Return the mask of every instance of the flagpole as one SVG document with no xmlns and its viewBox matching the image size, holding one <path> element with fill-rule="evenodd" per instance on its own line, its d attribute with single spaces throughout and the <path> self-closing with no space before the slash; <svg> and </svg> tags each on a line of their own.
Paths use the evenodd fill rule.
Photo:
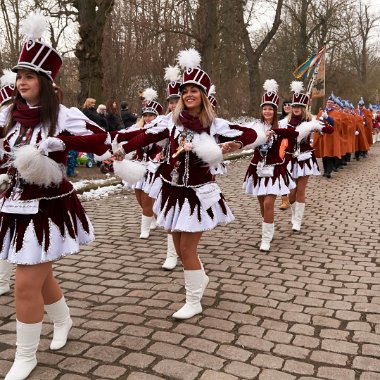
<svg viewBox="0 0 380 380">
<path fill-rule="evenodd" d="M 323 52 L 316 66 L 312 76 L 309 82 L 307 89 L 307 95 L 308 95 L 310 100 L 308 106 L 307 105 L 307 109 L 310 113 L 312 100 L 311 94 L 312 96 L 312 90 L 314 83 L 315 80 L 317 76 L 322 59 L 322 58 L 326 51 L 326 45 L 323 45 Z"/>
</svg>

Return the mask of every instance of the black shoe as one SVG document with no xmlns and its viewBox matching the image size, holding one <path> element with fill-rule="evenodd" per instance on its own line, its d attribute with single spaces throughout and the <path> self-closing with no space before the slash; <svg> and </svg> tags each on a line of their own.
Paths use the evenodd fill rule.
<svg viewBox="0 0 380 380">
<path fill-rule="evenodd" d="M 331 178 L 331 174 L 326 174 L 326 176 L 329 180 Z"/>
</svg>

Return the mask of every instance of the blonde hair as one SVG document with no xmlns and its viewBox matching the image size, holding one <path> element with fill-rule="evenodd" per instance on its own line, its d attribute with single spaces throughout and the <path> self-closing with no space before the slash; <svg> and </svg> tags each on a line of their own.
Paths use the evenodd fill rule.
<svg viewBox="0 0 380 380">
<path fill-rule="evenodd" d="M 300 106 L 302 113 L 302 120 L 305 121 L 311 121 L 312 119 L 312 114 L 307 110 L 305 106 Z M 293 109 L 292 112 L 290 112 L 287 116 L 289 122 L 293 113 Z"/>
<path fill-rule="evenodd" d="M 202 107 L 199 116 L 202 126 L 206 129 L 211 126 L 216 116 L 212 106 L 206 94 L 200 89 L 199 90 L 201 94 L 201 99 Z M 183 101 L 183 97 L 181 92 L 181 96 L 173 113 L 173 119 L 176 124 L 181 124 L 179 117 L 181 112 L 186 109 Z"/>
<path fill-rule="evenodd" d="M 84 103 L 83 106 L 83 108 L 90 108 L 91 104 L 95 102 L 96 104 L 96 99 L 92 98 L 87 98 Z"/>
<path fill-rule="evenodd" d="M 143 116 L 141 116 L 135 124 L 136 128 L 140 128 L 139 129 L 143 128 L 145 124 Z"/>
</svg>

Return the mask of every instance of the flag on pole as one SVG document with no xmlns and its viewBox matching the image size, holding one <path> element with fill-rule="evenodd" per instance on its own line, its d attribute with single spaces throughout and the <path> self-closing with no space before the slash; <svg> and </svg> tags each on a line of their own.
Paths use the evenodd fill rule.
<svg viewBox="0 0 380 380">
<path fill-rule="evenodd" d="M 326 55 L 325 51 L 324 51 L 320 59 L 319 67 L 311 90 L 311 96 L 313 99 L 320 98 L 325 96 L 325 55 Z"/>
<path fill-rule="evenodd" d="M 317 53 L 310 55 L 307 59 L 307 60 L 294 70 L 293 75 L 298 79 L 302 77 L 304 78 L 309 76 L 312 68 L 316 65 L 325 51 L 325 46 L 323 46 Z"/>
</svg>

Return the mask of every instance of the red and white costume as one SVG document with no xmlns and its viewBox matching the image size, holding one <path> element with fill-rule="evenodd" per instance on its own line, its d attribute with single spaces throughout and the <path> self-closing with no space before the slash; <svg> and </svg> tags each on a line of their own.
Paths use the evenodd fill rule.
<svg viewBox="0 0 380 380">
<path fill-rule="evenodd" d="M 0 239 L 1 245 L 0 258 L 16 264 L 30 265 L 57 260 L 61 257 L 78 252 L 80 244 L 86 244 L 94 240 L 94 230 L 85 212 L 74 191 L 72 184 L 65 177 L 58 185 L 46 187 L 28 183 L 22 178 L 10 159 L 16 147 L 22 145 L 36 145 L 48 138 L 46 130 L 39 121 L 39 107 L 29 108 L 25 103 L 19 102 L 13 111 L 11 106 L 0 112 L 0 128 L 4 128 L 7 123 L 9 112 L 13 112 L 15 123 L 4 139 L 4 143 L 0 165 L 0 173 L 7 173 L 10 178 L 10 186 L 2 195 L 0 217 Z M 65 150 L 49 153 L 49 158 L 64 167 L 67 159 L 67 150 L 73 150 L 90 152 L 102 155 L 111 147 L 107 142 L 107 134 L 99 127 L 82 114 L 77 108 L 70 108 L 60 105 L 55 137 L 61 140 L 65 146 Z M 38 202 L 38 212 L 34 214 L 4 213 L 4 203 L 10 199 L 22 206 Z"/>
<path fill-rule="evenodd" d="M 286 195 L 295 187 L 295 183 L 287 170 L 286 164 L 285 155 L 280 153 L 284 144 L 286 139 L 295 139 L 298 134 L 294 129 L 286 128 L 274 128 L 273 130 L 271 125 L 258 122 L 253 122 L 250 127 L 256 130 L 262 130 L 266 132 L 270 130 L 274 131 L 274 136 L 265 143 L 255 148 L 252 158 L 244 179 L 243 188 L 247 194 L 258 196 L 272 195 Z M 268 170 L 265 177 L 260 172 L 260 166 Z"/>
<path fill-rule="evenodd" d="M 222 162 L 222 157 L 220 148 L 217 144 L 225 141 L 238 140 L 244 145 L 250 144 L 256 140 L 257 134 L 255 130 L 236 125 L 232 125 L 222 119 L 215 119 L 209 129 L 204 129 L 197 118 L 191 116 L 184 110 L 181 115 L 181 125 L 176 125 L 171 117 L 168 123 L 163 122 L 155 127 L 148 129 L 133 139 L 122 145 L 126 153 L 141 147 L 164 140 L 169 138 L 169 162 L 160 166 L 160 176 L 162 184 L 153 209 L 157 217 L 157 224 L 167 230 L 175 232 L 197 232 L 210 230 L 221 224 L 227 224 L 235 219 L 225 200 L 215 180 L 215 176 L 220 170 Z M 212 152 L 220 150 L 220 160 L 215 158 Z M 193 149 L 186 150 L 182 148 L 189 143 Z M 184 150 L 173 158 L 179 148 Z M 120 142 L 123 136 L 119 134 L 118 141 Z"/>
<path fill-rule="evenodd" d="M 279 128 L 286 128 L 293 129 L 300 133 L 294 140 L 288 140 L 288 146 L 286 149 L 286 154 L 288 163 L 287 167 L 293 179 L 305 176 L 316 175 L 314 176 L 321 175 L 314 151 L 310 138 L 314 130 L 319 130 L 323 133 L 330 133 L 333 131 L 333 127 L 327 125 L 322 127 L 320 123 L 316 120 L 308 121 L 302 121 L 294 116 L 290 121 L 286 118 L 281 120 L 279 124 Z"/>
</svg>

